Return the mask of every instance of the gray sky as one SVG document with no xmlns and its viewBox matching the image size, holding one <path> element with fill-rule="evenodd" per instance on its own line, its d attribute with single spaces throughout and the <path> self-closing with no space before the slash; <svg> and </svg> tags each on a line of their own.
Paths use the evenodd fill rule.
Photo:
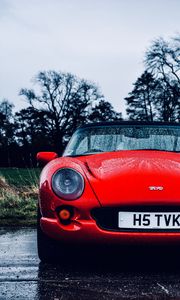
<svg viewBox="0 0 180 300">
<path fill-rule="evenodd" d="M 17 110 L 27 105 L 18 94 L 22 87 L 32 87 L 31 79 L 41 70 L 58 70 L 74 73 L 80 77 L 96 82 L 100 87 L 102 92 L 118 111 L 125 111 L 124 98 L 132 89 L 132 85 L 143 70 L 143 56 L 151 41 L 160 36 L 168 38 L 180 31 L 180 0 L 0 0 L 0 99 L 7 98 L 14 103 Z"/>
</svg>

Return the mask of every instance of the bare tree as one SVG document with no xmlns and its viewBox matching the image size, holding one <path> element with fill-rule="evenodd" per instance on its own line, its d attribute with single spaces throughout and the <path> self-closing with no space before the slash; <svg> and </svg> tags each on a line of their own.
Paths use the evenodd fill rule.
<svg viewBox="0 0 180 300">
<path fill-rule="evenodd" d="M 53 140 L 56 147 L 56 151 L 60 152 L 63 148 L 64 140 L 64 136 L 68 134 L 72 130 L 79 125 L 84 122 L 87 116 L 91 111 L 91 107 L 93 102 L 99 101 L 104 98 L 99 91 L 98 87 L 94 84 L 83 79 L 80 79 L 70 73 L 66 73 L 51 71 L 46 72 L 41 72 L 37 75 L 35 79 L 35 83 L 38 84 L 38 90 L 36 91 L 27 89 L 23 89 L 20 91 L 20 95 L 23 95 L 31 106 L 38 109 L 42 111 L 47 111 L 49 115 L 48 122 L 51 129 L 49 138 Z"/>
<path fill-rule="evenodd" d="M 177 36 L 168 41 L 164 40 L 163 38 L 159 38 L 152 42 L 151 47 L 147 51 L 145 57 L 145 64 L 148 71 L 152 73 L 155 78 L 159 81 L 159 90 L 157 90 L 157 97 L 156 102 L 160 104 L 159 106 L 161 110 L 160 117 L 165 121 L 180 121 L 180 37 L 178 34 Z"/>
<path fill-rule="evenodd" d="M 146 52 L 145 59 L 145 64 L 148 70 L 152 72 L 156 77 L 161 78 L 168 84 L 172 84 L 170 83 L 176 81 L 180 84 L 180 36 L 176 36 L 176 37 L 170 40 L 171 41 L 166 41 L 161 37 L 153 41 L 151 46 L 150 47 Z"/>
<path fill-rule="evenodd" d="M 176 121 L 180 122 L 180 36 L 177 35 L 176 37 L 168 41 L 164 40 L 163 38 L 159 38 L 153 41 L 151 45 L 145 54 L 145 70 L 141 76 L 137 80 L 134 85 L 134 88 L 125 99 L 127 102 L 127 113 L 131 119 L 147 120 Z"/>
</svg>

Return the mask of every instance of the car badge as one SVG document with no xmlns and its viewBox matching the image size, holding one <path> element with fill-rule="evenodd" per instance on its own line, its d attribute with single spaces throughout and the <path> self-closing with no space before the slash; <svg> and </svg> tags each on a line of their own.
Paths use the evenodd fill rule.
<svg viewBox="0 0 180 300">
<path fill-rule="evenodd" d="M 162 186 L 149 186 L 149 190 L 152 191 L 160 191 L 164 190 L 164 187 Z"/>
</svg>

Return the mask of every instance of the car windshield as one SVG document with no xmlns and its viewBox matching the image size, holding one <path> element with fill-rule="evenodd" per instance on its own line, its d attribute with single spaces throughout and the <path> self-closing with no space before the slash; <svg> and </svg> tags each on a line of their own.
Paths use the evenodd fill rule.
<svg viewBox="0 0 180 300">
<path fill-rule="evenodd" d="M 154 126 L 156 125 L 113 125 L 109 126 L 95 126 L 78 129 L 72 137 L 64 152 L 64 156 L 76 156 L 92 154 L 104 152 L 118 151 L 125 150 L 154 150 L 165 151 L 180 152 L 180 126 L 160 125 Z"/>
</svg>

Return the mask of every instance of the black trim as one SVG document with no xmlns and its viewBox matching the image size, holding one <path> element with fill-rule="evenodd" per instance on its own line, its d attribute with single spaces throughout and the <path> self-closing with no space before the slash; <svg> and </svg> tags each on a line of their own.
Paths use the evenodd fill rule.
<svg viewBox="0 0 180 300">
<path fill-rule="evenodd" d="M 80 129 L 92 127 L 108 126 L 119 125 L 138 125 L 142 125 L 163 126 L 180 126 L 180 123 L 178 122 L 162 122 L 156 121 L 152 122 L 148 121 L 137 121 L 133 120 L 135 121 L 119 121 L 103 122 L 89 123 L 81 126 L 77 128 L 77 130 Z"/>
<path fill-rule="evenodd" d="M 118 212 L 121 211 L 127 211 L 131 212 L 135 211 L 142 212 L 180 212 L 180 206 L 151 206 L 147 205 L 149 206 L 130 206 L 110 207 L 96 208 L 92 209 L 91 214 L 92 217 L 96 222 L 99 228 L 103 229 L 103 230 L 119 232 L 156 232 L 165 232 L 163 233 L 172 232 L 180 232 L 180 228 L 178 229 L 166 229 L 168 230 L 162 229 L 129 229 L 119 228 L 118 225 Z"/>
</svg>

